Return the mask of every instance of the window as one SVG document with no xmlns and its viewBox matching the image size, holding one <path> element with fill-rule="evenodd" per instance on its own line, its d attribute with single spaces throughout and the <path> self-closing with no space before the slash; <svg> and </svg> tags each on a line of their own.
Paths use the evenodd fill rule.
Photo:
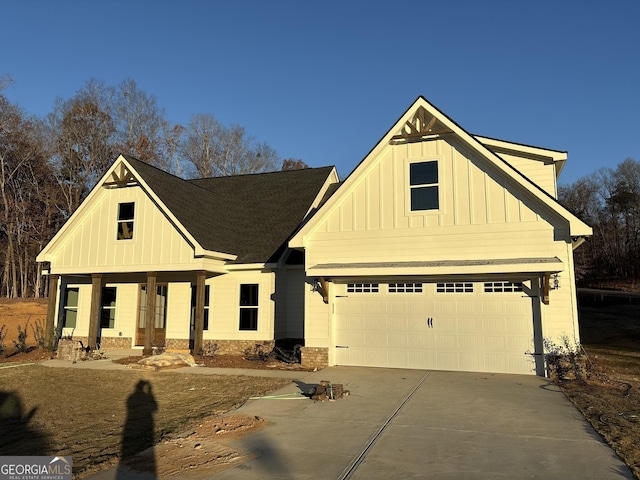
<svg viewBox="0 0 640 480">
<path fill-rule="evenodd" d="M 134 217 L 135 203 L 130 202 L 128 203 L 120 203 L 118 206 L 118 224 L 117 239 L 122 240 L 133 239 L 134 223 Z"/>
<path fill-rule="evenodd" d="M 115 323 L 116 303 L 116 287 L 103 287 L 102 290 L 101 305 L 100 328 L 114 328 Z"/>
<path fill-rule="evenodd" d="M 258 330 L 258 284 L 240 284 L 240 309 L 239 330 Z"/>
<path fill-rule="evenodd" d="M 156 285 L 156 307 L 154 323 L 154 329 L 164 329 L 166 325 L 166 319 L 167 297 L 168 289 L 167 285 Z M 138 327 L 142 329 L 146 328 L 147 286 L 146 284 L 140 286 L 140 291 L 139 320 Z"/>
<path fill-rule="evenodd" d="M 429 161 L 427 162 L 411 163 L 409 167 L 410 193 L 411 211 L 434 210 L 439 208 L 438 175 L 438 161 Z"/>
<path fill-rule="evenodd" d="M 436 288 L 436 293 L 473 293 L 473 282 L 454 282 L 452 283 L 437 283 Z"/>
<path fill-rule="evenodd" d="M 498 281 L 500 282 L 484 282 L 484 292 L 489 293 L 498 293 L 523 292 L 523 286 L 522 282 Z"/>
<path fill-rule="evenodd" d="M 62 328 L 75 328 L 76 326 L 78 306 L 79 292 L 79 288 L 66 288 L 64 298 L 64 302 L 62 324 Z"/>
<path fill-rule="evenodd" d="M 347 293 L 379 293 L 379 283 L 349 283 L 347 286 Z"/>
<path fill-rule="evenodd" d="M 205 284 L 204 314 L 204 325 L 203 330 L 208 330 L 209 322 L 209 313 L 210 291 L 210 286 Z M 195 329 L 196 307 L 196 286 L 191 286 L 191 330 L 194 331 Z"/>
<path fill-rule="evenodd" d="M 423 289 L 421 283 L 390 283 L 388 287 L 388 293 L 422 293 Z"/>
</svg>

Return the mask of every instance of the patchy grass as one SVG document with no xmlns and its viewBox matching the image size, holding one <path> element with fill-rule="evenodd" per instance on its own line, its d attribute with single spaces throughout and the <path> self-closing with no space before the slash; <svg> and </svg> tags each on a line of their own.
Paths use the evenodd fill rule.
<svg viewBox="0 0 640 480">
<path fill-rule="evenodd" d="M 76 474 L 92 466 L 110 461 L 121 455 L 125 443 L 128 455 L 147 447 L 192 420 L 229 411 L 244 403 L 249 397 L 266 393 L 285 385 L 291 380 L 258 377 L 193 375 L 170 372 L 73 370 L 45 367 L 40 364 L 0 369 L 0 455 L 72 455 Z"/>
</svg>

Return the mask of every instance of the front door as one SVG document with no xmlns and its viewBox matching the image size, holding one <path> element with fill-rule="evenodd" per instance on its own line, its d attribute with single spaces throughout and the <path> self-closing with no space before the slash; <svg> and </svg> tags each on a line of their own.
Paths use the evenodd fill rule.
<svg viewBox="0 0 640 480">
<path fill-rule="evenodd" d="M 152 346 L 160 347 L 164 346 L 166 337 L 166 319 L 167 293 L 168 289 L 166 285 L 156 285 L 156 306 L 154 326 L 154 337 L 152 340 Z M 139 298 L 139 310 L 137 326 L 136 341 L 136 346 L 144 346 L 146 335 L 146 317 L 147 313 L 146 309 L 147 301 L 147 286 L 141 284 Z"/>
</svg>

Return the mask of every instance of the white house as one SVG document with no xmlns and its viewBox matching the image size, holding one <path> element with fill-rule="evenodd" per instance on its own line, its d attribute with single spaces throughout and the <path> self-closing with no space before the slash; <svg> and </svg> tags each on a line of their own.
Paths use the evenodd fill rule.
<svg viewBox="0 0 640 480">
<path fill-rule="evenodd" d="M 415 101 L 342 184 L 332 167 L 242 176 L 185 181 L 130 158 L 120 156 L 77 211 L 39 255 L 39 262 L 48 262 L 51 288 L 49 322 L 64 326 L 64 332 L 106 348 L 150 347 L 164 342 L 168 348 L 199 350 L 207 340 L 218 344 L 222 352 L 233 352 L 283 338 L 304 338 L 303 363 L 310 365 L 345 365 L 544 374 L 543 341 L 567 336 L 576 343 L 579 337 L 572 252 L 592 230 L 556 202 L 556 183 L 567 153 L 471 135 L 421 96 Z"/>
</svg>

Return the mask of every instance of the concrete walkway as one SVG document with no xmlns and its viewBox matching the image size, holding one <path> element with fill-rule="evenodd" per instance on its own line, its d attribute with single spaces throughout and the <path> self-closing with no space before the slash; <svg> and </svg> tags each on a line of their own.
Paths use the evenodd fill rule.
<svg viewBox="0 0 640 480">
<path fill-rule="evenodd" d="M 474 373 L 343 367 L 332 367 L 315 373 L 253 370 L 252 374 L 278 375 L 294 379 L 293 383 L 268 397 L 247 402 L 236 413 L 261 416 L 268 423 L 265 428 L 233 441 L 231 447 L 253 454 L 256 458 L 216 474 L 215 479 L 294 479 L 317 478 L 340 479 L 402 478 L 417 477 L 433 479 L 606 479 L 633 478 L 626 466 L 599 437 L 557 387 L 541 377 Z M 341 383 L 352 393 L 348 398 L 330 402 L 315 402 L 309 399 L 289 401 L 272 397 L 287 393 L 306 392 L 322 380 Z M 94 475 L 93 480 L 131 479 L 144 480 L 147 476 L 135 474 L 121 476 L 113 469 Z M 239 370 L 196 368 L 176 369 L 172 372 L 241 374 Z M 100 361 L 76 363 L 73 368 L 84 368 L 89 363 L 96 368 L 120 368 L 101 366 Z M 193 472 L 186 478 L 201 480 L 211 478 L 208 474 Z M 51 361 L 45 363 L 53 367 L 58 365 Z"/>
</svg>

